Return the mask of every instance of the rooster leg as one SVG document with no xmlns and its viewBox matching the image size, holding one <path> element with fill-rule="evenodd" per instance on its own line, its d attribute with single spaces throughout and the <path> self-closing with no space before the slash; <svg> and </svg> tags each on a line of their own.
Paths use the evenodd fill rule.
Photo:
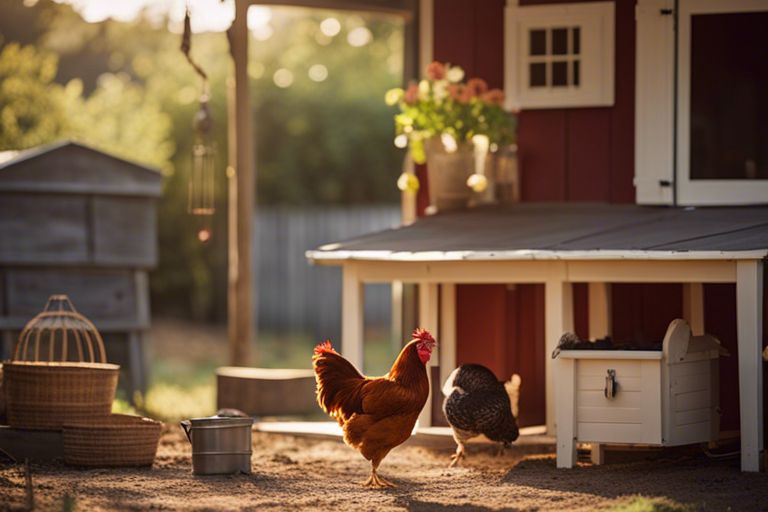
<svg viewBox="0 0 768 512">
<path fill-rule="evenodd" d="M 374 465 L 372 462 L 372 469 L 370 477 L 363 483 L 364 486 L 371 487 L 395 487 L 394 484 L 378 476 L 377 471 L 378 464 Z"/>
<path fill-rule="evenodd" d="M 464 444 L 460 442 L 457 442 L 457 446 L 455 454 L 451 456 L 451 461 L 448 467 L 450 468 L 456 466 L 460 459 L 466 457 Z"/>
</svg>

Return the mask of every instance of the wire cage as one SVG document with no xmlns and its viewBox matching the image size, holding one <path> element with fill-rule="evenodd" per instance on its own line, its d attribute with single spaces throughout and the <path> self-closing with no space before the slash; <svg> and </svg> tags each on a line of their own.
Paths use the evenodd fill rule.
<svg viewBox="0 0 768 512">
<path fill-rule="evenodd" d="M 118 365 L 108 363 L 102 338 L 93 323 L 77 312 L 68 297 L 64 295 L 54 295 L 49 298 L 44 310 L 27 323 L 16 344 L 13 359 L 3 364 L 3 389 L 5 394 L 8 424 L 15 428 L 58 430 L 67 422 L 101 418 L 109 416 L 116 391 L 119 369 Z"/>
<path fill-rule="evenodd" d="M 49 298 L 43 311 L 27 323 L 20 335 L 14 351 L 13 361 L 79 362 L 107 363 L 106 354 L 102 338 L 92 322 L 77 312 L 72 303 L 66 295 L 54 295 Z"/>
</svg>

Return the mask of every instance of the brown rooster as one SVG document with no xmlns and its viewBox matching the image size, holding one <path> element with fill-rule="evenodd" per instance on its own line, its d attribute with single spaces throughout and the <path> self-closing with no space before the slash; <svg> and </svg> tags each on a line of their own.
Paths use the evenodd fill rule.
<svg viewBox="0 0 768 512">
<path fill-rule="evenodd" d="M 359 451 L 372 464 L 371 475 L 362 485 L 369 486 L 394 487 L 394 485 L 377 475 L 379 465 L 388 452 L 408 439 L 418 417 L 428 398 L 429 384 L 425 366 L 436 343 L 430 333 L 423 329 L 416 329 L 412 336 L 413 340 L 404 347 L 390 370 L 385 376 L 377 378 L 365 377 L 348 361 L 336 352 L 329 341 L 320 344 L 314 349 L 313 364 L 317 385 L 317 400 L 323 410 L 338 421 L 343 430 L 345 443 Z"/>
</svg>

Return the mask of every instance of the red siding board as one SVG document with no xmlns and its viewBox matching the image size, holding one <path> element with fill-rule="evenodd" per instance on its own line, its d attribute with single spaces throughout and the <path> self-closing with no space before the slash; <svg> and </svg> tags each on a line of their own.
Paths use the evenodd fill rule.
<svg viewBox="0 0 768 512">
<path fill-rule="evenodd" d="M 735 305 L 736 297 L 735 284 L 704 284 L 705 298 L 705 331 L 717 337 L 730 353 L 730 357 L 721 357 L 719 362 L 720 378 L 720 407 L 722 411 L 721 424 L 721 430 L 726 431 L 739 429 L 738 371 L 738 357 L 736 311 Z"/>
<path fill-rule="evenodd" d="M 476 363 L 489 367 L 500 378 L 506 371 L 506 351 L 505 298 L 505 285 L 477 285 L 457 285 L 457 309 L 463 313 L 457 317 L 456 333 L 457 339 L 462 341 L 457 345 L 457 364 Z"/>
<path fill-rule="evenodd" d="M 610 197 L 612 147 L 610 137 L 606 135 L 611 133 L 612 123 L 611 109 L 599 108 L 586 108 L 582 109 L 573 109 L 566 111 L 567 126 L 566 149 L 566 160 L 568 164 L 566 198 L 570 201 L 607 201 Z"/>
<path fill-rule="evenodd" d="M 613 203 L 631 203 L 635 202 L 634 177 L 634 133 L 635 59 L 635 0 L 622 0 L 615 3 L 615 33 L 616 47 L 615 70 L 615 104 L 611 111 L 612 121 L 610 133 L 612 156 L 609 176 L 610 190 L 607 200 Z"/>
<path fill-rule="evenodd" d="M 567 199 L 567 169 L 566 153 L 561 149 L 565 147 L 566 135 L 566 112 L 562 110 L 521 111 L 519 118 L 518 143 L 522 190 L 522 201 L 562 201 Z"/>
</svg>

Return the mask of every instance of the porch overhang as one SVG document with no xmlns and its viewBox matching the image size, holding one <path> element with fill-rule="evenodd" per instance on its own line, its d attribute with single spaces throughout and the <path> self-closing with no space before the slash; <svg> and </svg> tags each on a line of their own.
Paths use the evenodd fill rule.
<svg viewBox="0 0 768 512">
<path fill-rule="evenodd" d="M 736 283 L 742 470 L 753 471 L 760 469 L 763 446 L 762 350 L 764 261 L 768 256 L 768 207 L 694 208 L 641 207 L 636 205 L 526 204 L 505 208 L 482 208 L 424 218 L 411 225 L 324 245 L 305 254 L 315 264 L 338 265 L 343 267 L 342 350 L 356 364 L 361 365 L 363 332 L 362 305 L 364 283 L 401 281 L 419 283 L 419 323 L 436 332 L 440 340 L 438 355 L 441 381 L 456 365 L 455 300 L 456 283 L 543 283 L 545 287 L 545 353 L 550 354 L 563 332 L 573 330 L 572 283 L 590 283 L 590 320 L 608 327 L 608 283 L 685 283 L 685 315 L 695 332 L 704 328 L 702 283 Z M 547 356 L 545 366 L 547 431 L 558 434 L 558 464 L 569 465 L 575 456 L 572 425 L 556 425 L 555 406 L 557 384 L 551 359 Z M 419 420 L 428 427 L 430 423 L 428 407 Z"/>
</svg>

